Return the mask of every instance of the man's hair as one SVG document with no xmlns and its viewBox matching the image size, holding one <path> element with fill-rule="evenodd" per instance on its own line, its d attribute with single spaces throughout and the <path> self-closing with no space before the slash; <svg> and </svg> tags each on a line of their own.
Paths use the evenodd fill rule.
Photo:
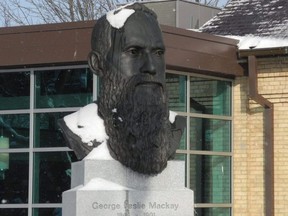
<svg viewBox="0 0 288 216">
<path fill-rule="evenodd" d="M 113 28 L 107 20 L 105 15 L 104 15 L 97 21 L 93 29 L 92 33 L 91 42 L 91 46 L 92 50 L 98 52 L 105 59 L 112 45 L 112 30 L 114 31 L 118 31 L 117 29 Z M 153 17 L 157 20 L 157 15 L 151 10 L 144 5 L 139 3 L 135 3 L 131 5 L 129 5 L 124 9 L 133 9 L 135 12 L 132 16 L 135 14 L 140 12 L 145 13 Z"/>
</svg>

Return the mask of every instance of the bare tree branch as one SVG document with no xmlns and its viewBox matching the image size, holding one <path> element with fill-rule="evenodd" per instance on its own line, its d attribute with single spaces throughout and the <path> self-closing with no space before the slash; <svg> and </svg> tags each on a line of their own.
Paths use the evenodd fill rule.
<svg viewBox="0 0 288 216">
<path fill-rule="evenodd" d="M 93 20 L 97 19 L 110 10 L 115 8 L 117 4 L 122 3 L 127 3 L 136 0 L 0 0 L 0 13 L 2 17 L 0 25 L 4 26 L 17 25 L 27 25 L 45 23 L 67 22 L 76 21 Z M 221 0 L 191 0 L 199 3 L 217 7 Z"/>
<path fill-rule="evenodd" d="M 68 4 L 69 6 L 69 10 L 72 23 L 74 21 L 75 21 L 74 11 L 74 7 L 73 0 L 69 0 Z"/>
</svg>

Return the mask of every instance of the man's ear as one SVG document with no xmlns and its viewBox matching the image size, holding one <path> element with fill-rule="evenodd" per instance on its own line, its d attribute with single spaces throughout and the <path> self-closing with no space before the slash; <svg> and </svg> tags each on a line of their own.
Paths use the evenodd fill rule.
<svg viewBox="0 0 288 216">
<path fill-rule="evenodd" d="M 103 66 L 103 62 L 99 53 L 95 51 L 91 51 L 88 56 L 88 64 L 93 73 L 100 77 L 102 77 L 104 72 Z"/>
</svg>

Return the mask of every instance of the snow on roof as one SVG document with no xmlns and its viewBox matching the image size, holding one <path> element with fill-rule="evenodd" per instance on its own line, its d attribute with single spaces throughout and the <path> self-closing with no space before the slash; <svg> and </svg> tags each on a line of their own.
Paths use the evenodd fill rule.
<svg viewBox="0 0 288 216">
<path fill-rule="evenodd" d="M 233 36 L 229 35 L 231 36 L 224 36 L 226 37 L 234 39 L 239 40 L 238 46 L 239 50 L 254 49 L 277 48 L 282 47 L 288 47 L 288 39 L 284 38 L 265 37 L 253 36 L 254 35 L 240 36 Z"/>
<path fill-rule="evenodd" d="M 287 46 L 288 42 L 288 0 L 231 0 L 222 11 L 217 14 L 217 16 L 210 20 L 201 27 L 200 31 L 216 35 L 220 35 L 224 36 L 231 35 L 233 36 L 227 36 L 233 38 L 240 39 L 239 48 L 244 49 L 252 47 L 257 48 L 261 48 L 280 47 Z"/>
</svg>

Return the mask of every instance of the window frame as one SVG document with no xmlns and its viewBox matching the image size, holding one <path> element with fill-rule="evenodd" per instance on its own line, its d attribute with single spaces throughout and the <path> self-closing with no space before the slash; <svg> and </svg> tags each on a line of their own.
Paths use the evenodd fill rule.
<svg viewBox="0 0 288 216">
<path fill-rule="evenodd" d="M 200 208 L 198 209 L 209 208 L 230 208 L 230 215 L 234 214 L 233 213 L 233 94 L 233 80 L 231 79 L 217 77 L 199 74 L 199 73 L 184 72 L 173 70 L 166 70 L 166 74 L 170 74 L 177 75 L 186 76 L 186 112 L 182 112 L 176 111 L 178 115 L 186 117 L 186 131 L 187 129 L 186 138 L 186 149 L 179 149 L 175 152 L 178 154 L 184 155 L 186 159 L 185 164 L 186 186 L 190 186 L 190 155 L 215 156 L 223 156 L 230 157 L 230 203 L 194 203 L 195 209 Z M 190 77 L 197 77 L 217 80 L 222 81 L 227 81 L 231 82 L 230 103 L 230 108 L 231 110 L 230 115 L 216 115 L 208 114 L 190 113 Z M 231 122 L 230 134 L 230 151 L 225 152 L 217 151 L 192 150 L 190 150 L 190 118 L 194 118 L 202 118 L 220 120 L 227 120 Z"/>
<path fill-rule="evenodd" d="M 48 67 L 35 67 L 31 68 L 11 69 L 1 69 L 0 73 L 5 73 L 30 72 L 30 103 L 28 109 L 4 110 L 0 110 L 0 115 L 11 114 L 28 114 L 30 122 L 29 123 L 29 146 L 25 148 L 18 148 L 0 149 L 0 153 L 29 153 L 29 159 L 28 163 L 29 168 L 28 179 L 28 202 L 23 204 L 0 204 L 0 209 L 8 209 L 19 208 L 28 209 L 28 216 L 32 216 L 35 209 L 48 209 L 63 208 L 62 203 L 33 203 L 33 192 L 34 188 L 33 184 L 34 166 L 34 154 L 38 153 L 59 152 L 71 152 L 72 150 L 67 147 L 34 147 L 34 134 L 35 114 L 42 113 L 74 112 L 78 110 L 81 107 L 47 108 L 36 108 L 35 103 L 35 72 L 42 71 L 52 70 L 71 69 L 88 69 L 88 65 L 84 64 L 79 65 L 68 65 Z M 97 78 L 95 74 L 93 74 L 93 82 L 92 97 L 95 101 L 97 97 L 98 82 Z"/>
<path fill-rule="evenodd" d="M 181 112 L 175 111 L 180 115 L 186 117 L 187 124 L 186 143 L 186 149 L 178 149 L 176 153 L 178 154 L 185 155 L 186 161 L 186 185 L 190 185 L 190 155 L 225 156 L 230 157 L 230 187 L 231 199 L 230 203 L 195 203 L 195 208 L 230 208 L 231 216 L 233 211 L 233 135 L 233 80 L 231 79 L 222 78 L 194 73 L 183 72 L 172 70 L 167 70 L 165 73 L 179 75 L 187 77 L 186 82 L 186 112 Z M 34 147 L 34 126 L 35 114 L 40 113 L 69 112 L 76 112 L 81 107 L 48 108 L 35 108 L 35 71 L 55 70 L 64 69 L 73 69 L 88 68 L 88 65 L 84 64 L 80 65 L 70 65 L 47 67 L 39 67 L 16 69 L 1 69 L 0 73 L 23 72 L 30 72 L 30 104 L 29 109 L 5 110 L 0 110 L 0 115 L 9 114 L 29 114 L 30 123 L 29 128 L 29 148 L 5 149 L 0 149 L 0 153 L 29 153 L 29 170 L 28 177 L 29 181 L 28 186 L 28 204 L 0 204 L 0 209 L 13 208 L 23 208 L 28 209 L 28 216 L 32 216 L 35 209 L 38 208 L 62 208 L 62 203 L 33 203 L 33 180 L 34 158 L 34 153 L 49 152 L 73 151 L 67 147 Z M 190 78 L 191 76 L 227 81 L 231 82 L 231 104 L 230 102 L 231 115 L 227 116 L 195 113 L 190 113 Z M 226 120 L 231 121 L 231 146 L 229 152 L 204 151 L 202 150 L 190 150 L 190 117 L 200 118 Z M 99 82 L 97 75 L 93 74 L 93 82 L 92 97 L 94 102 L 97 98 L 98 94 Z"/>
</svg>

